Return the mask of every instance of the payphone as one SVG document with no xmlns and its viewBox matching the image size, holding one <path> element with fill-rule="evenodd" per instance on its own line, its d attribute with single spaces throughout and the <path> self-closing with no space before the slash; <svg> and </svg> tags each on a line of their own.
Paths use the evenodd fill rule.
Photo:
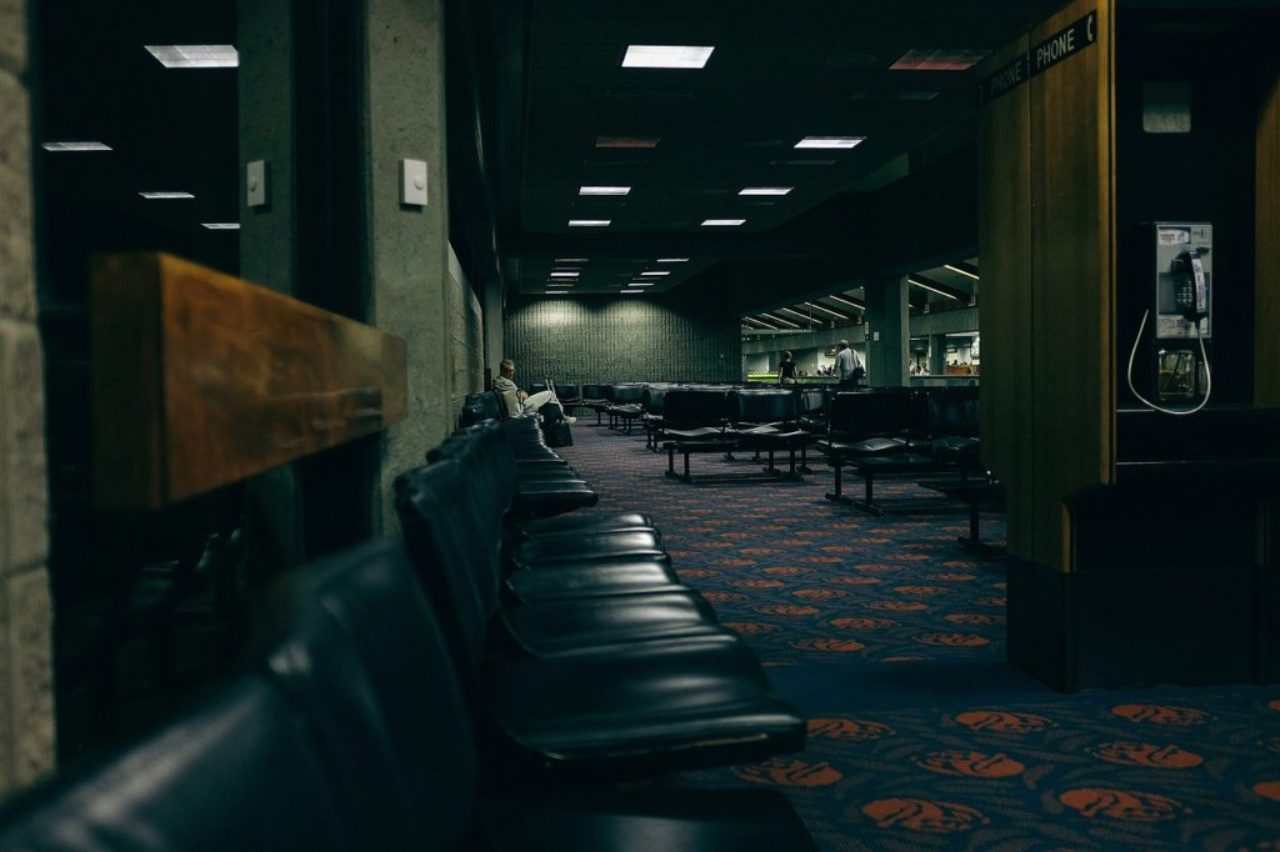
<svg viewBox="0 0 1280 852">
<path fill-rule="evenodd" d="M 1195 413 L 1207 404 L 1212 388 L 1212 374 L 1206 342 L 1212 338 L 1213 273 L 1212 268 L 1212 224 L 1203 222 L 1155 222 L 1147 229 L 1149 268 L 1153 274 L 1155 322 L 1152 343 L 1152 389 L 1155 400 L 1148 399 L 1135 389 L 1132 375 L 1134 359 L 1152 307 L 1144 313 L 1129 359 L 1128 376 L 1130 389 L 1139 400 L 1157 411 L 1180 415 Z"/>
</svg>

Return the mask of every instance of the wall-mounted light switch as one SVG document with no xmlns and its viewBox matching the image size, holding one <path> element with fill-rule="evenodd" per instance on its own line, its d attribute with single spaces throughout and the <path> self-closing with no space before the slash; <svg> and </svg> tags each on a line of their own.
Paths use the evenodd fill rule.
<svg viewBox="0 0 1280 852">
<path fill-rule="evenodd" d="M 423 160 L 404 159 L 399 162 L 400 184 L 400 203 L 405 205 L 420 206 L 425 207 L 428 202 L 427 165 Z"/>
<path fill-rule="evenodd" d="M 247 163 L 246 170 L 246 202 L 248 207 L 262 207 L 269 205 L 269 193 L 267 164 L 265 160 L 255 160 Z"/>
</svg>

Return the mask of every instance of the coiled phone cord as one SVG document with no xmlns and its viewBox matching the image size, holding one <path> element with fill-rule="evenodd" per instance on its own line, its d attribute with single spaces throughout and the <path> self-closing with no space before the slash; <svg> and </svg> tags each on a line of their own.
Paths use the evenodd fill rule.
<svg viewBox="0 0 1280 852">
<path fill-rule="evenodd" d="M 1150 312 L 1149 308 L 1144 313 L 1128 359 L 1127 378 L 1129 389 L 1136 398 L 1153 410 L 1170 415 L 1183 416 L 1196 413 L 1203 409 L 1209 400 L 1212 390 L 1212 375 L 1209 362 L 1202 337 L 1199 332 L 1199 322 L 1195 322 L 1196 335 L 1205 368 L 1206 376 L 1205 395 L 1197 406 L 1187 409 L 1173 409 L 1164 407 L 1152 402 L 1139 393 L 1134 384 L 1132 374 L 1134 360 Z"/>
</svg>

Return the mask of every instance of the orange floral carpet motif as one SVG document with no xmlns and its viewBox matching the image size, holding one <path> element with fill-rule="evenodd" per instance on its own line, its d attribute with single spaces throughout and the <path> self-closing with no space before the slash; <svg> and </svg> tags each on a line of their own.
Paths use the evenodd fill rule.
<svg viewBox="0 0 1280 852">
<path fill-rule="evenodd" d="M 1160 687 L 1060 694 L 1006 664 L 1004 562 L 973 559 L 955 541 L 969 531 L 962 506 L 953 514 L 869 516 L 823 498 L 833 479 L 821 457 L 811 457 L 805 482 L 686 484 L 665 478 L 666 457 L 645 449 L 642 433 L 629 436 L 583 423 L 574 426 L 575 445 L 559 450 L 602 495 L 596 512 L 639 510 L 652 514 L 682 580 L 713 602 L 721 622 L 737 629 L 761 659 L 776 693 L 800 707 L 810 720 L 806 751 L 747 765 L 672 775 L 658 782 L 669 787 L 776 787 L 790 798 L 824 852 L 866 850 L 1280 849 L 1280 686 Z M 699 454 L 692 464 L 693 475 L 759 472 L 745 452 L 732 461 Z M 884 501 L 932 495 L 909 481 L 887 479 L 875 487 Z M 1004 539 L 1003 518 L 983 516 L 982 537 L 994 543 Z M 861 483 L 851 476 L 845 488 L 860 497 Z"/>
</svg>

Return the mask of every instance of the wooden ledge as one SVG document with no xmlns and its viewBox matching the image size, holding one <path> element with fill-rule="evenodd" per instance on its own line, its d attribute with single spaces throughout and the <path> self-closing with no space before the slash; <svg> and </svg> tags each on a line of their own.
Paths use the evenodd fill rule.
<svg viewBox="0 0 1280 852">
<path fill-rule="evenodd" d="M 293 460 L 381 430 L 407 415 L 406 345 L 403 339 L 244 281 L 162 253 L 103 256 L 94 260 L 91 312 L 95 503 L 103 509 L 155 509 L 252 476 Z"/>
</svg>

